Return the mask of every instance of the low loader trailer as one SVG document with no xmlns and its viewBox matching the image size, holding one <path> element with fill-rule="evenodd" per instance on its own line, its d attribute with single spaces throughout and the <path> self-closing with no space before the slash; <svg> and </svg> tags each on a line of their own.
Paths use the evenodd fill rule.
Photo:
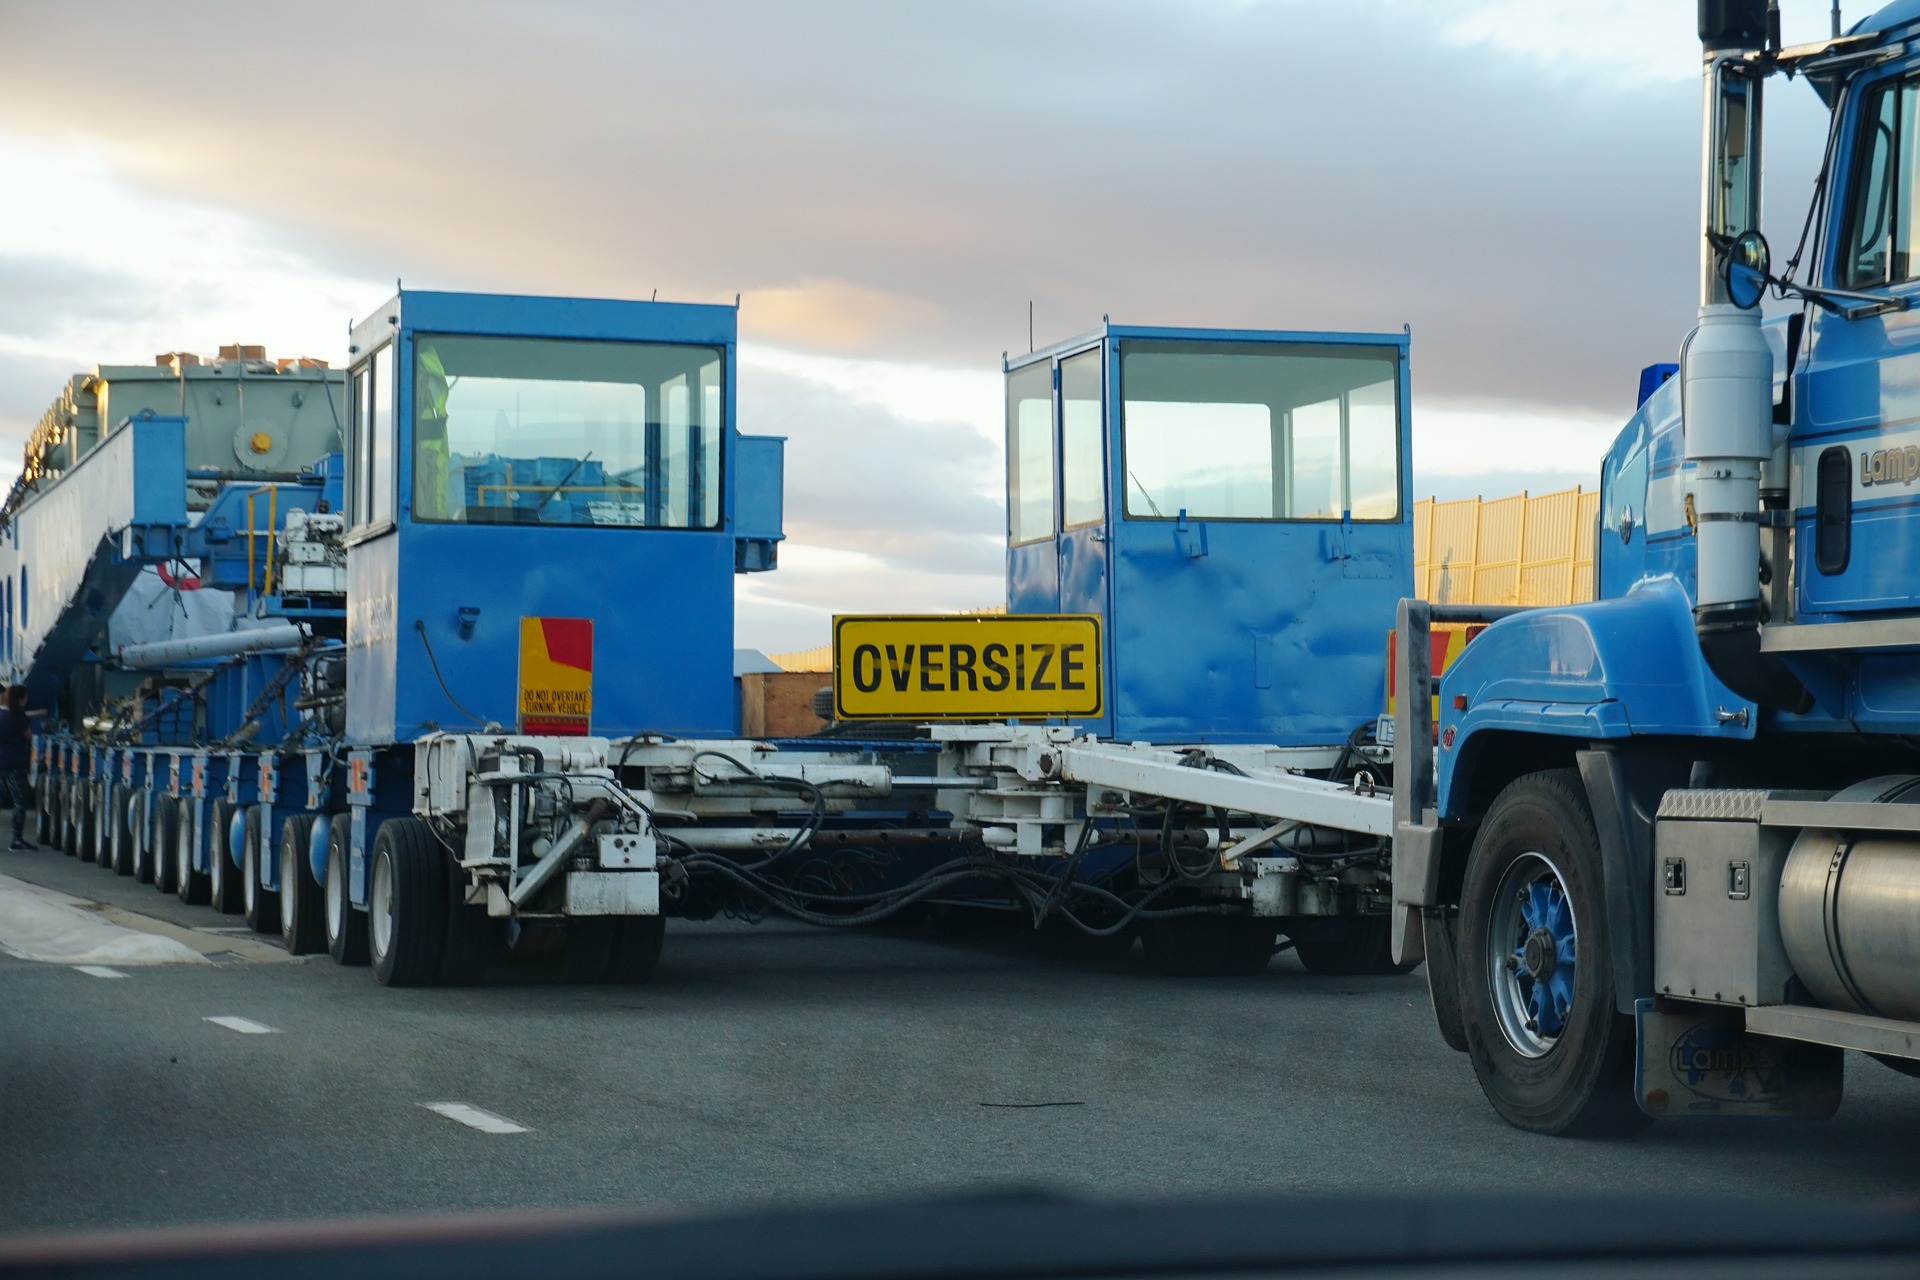
<svg viewBox="0 0 1920 1280">
<path fill-rule="evenodd" d="M 1380 739 L 1381 641 L 1412 578 L 1407 336 L 1115 327 L 1007 363 L 1009 463 L 1008 615 L 976 618 L 838 618 L 834 727 L 815 738 L 757 741 L 737 734 L 732 663 L 734 575 L 777 567 L 784 442 L 735 427 L 735 311 L 724 307 L 404 292 L 355 328 L 345 372 L 236 349 L 217 362 L 100 368 L 50 412 L 4 514 L 0 575 L 7 673 L 57 714 L 34 745 L 43 835 L 73 852 L 281 935 L 293 953 L 325 951 L 391 985 L 475 982 L 503 958 L 547 953 L 579 979 L 643 980 L 661 953 L 664 916 L 783 915 L 823 925 L 859 925 L 931 906 L 1001 911 L 1099 948 L 1143 942 L 1152 967 L 1168 973 L 1253 973 L 1287 944 L 1321 972 L 1390 971 L 1416 962 L 1390 945 L 1391 749 Z"/>
</svg>

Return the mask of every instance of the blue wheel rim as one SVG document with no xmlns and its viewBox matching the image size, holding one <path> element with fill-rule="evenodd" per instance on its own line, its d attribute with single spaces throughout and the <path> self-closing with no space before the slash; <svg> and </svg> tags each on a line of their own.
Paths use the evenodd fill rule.
<svg viewBox="0 0 1920 1280">
<path fill-rule="evenodd" d="M 1543 1057 L 1557 1045 L 1574 1011 L 1578 964 L 1578 939 L 1574 904 L 1561 871 L 1544 854 L 1529 852 L 1519 855 L 1501 878 L 1494 895 L 1486 939 L 1486 962 L 1494 1011 L 1508 1044 L 1525 1058 Z"/>
</svg>

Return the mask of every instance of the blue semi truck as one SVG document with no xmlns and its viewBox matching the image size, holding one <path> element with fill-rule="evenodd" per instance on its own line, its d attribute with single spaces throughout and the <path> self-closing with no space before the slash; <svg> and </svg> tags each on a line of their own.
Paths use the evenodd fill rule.
<svg viewBox="0 0 1920 1280">
<path fill-rule="evenodd" d="M 1913 564 L 1920 394 L 1910 342 L 1920 331 L 1920 258 L 1911 242 L 1920 140 L 1920 4 L 1902 0 L 1819 45 L 1781 48 L 1777 9 L 1759 0 L 1700 0 L 1705 112 L 1700 313 L 1670 381 L 1650 370 L 1642 403 L 1604 458 L 1595 602 L 1498 617 L 1438 682 L 1438 725 L 1427 719 L 1423 672 L 1410 671 L 1401 727 L 1394 872 L 1400 954 L 1423 947 L 1436 1019 L 1446 1040 L 1469 1055 L 1487 1098 L 1514 1125 L 1551 1133 L 1620 1133 L 1664 1115 L 1828 1115 L 1840 1102 L 1845 1050 L 1863 1051 L 1910 1075 L 1920 1067 L 1920 627 Z M 1804 79 L 1832 112 L 1824 166 L 1794 263 L 1777 276 L 1759 226 L 1763 82 L 1771 76 Z M 1462 615 L 1409 601 L 1401 613 L 1403 652 L 1435 618 Z M 1763 322 L 1757 308 L 1767 294 L 1787 305 Z"/>
</svg>

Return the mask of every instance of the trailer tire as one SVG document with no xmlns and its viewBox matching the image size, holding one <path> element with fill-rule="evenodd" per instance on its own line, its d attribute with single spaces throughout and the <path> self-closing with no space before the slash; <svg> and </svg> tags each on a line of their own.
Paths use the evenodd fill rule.
<svg viewBox="0 0 1920 1280">
<path fill-rule="evenodd" d="M 337 963 L 348 966 L 363 966 L 369 964 L 368 913 L 355 909 L 350 898 L 351 814 L 341 813 L 330 817 L 325 881 L 322 886 L 323 918 L 328 952 Z"/>
<path fill-rule="evenodd" d="M 115 825 L 112 855 L 112 868 L 118 876 L 130 876 L 134 869 L 134 846 L 136 827 L 135 811 L 140 799 L 139 793 L 125 788 L 114 806 L 113 818 Z"/>
<path fill-rule="evenodd" d="M 53 844 L 54 780 L 43 773 L 36 787 L 34 836 L 37 844 L 44 846 Z"/>
<path fill-rule="evenodd" d="M 215 800 L 211 810 L 209 837 L 209 904 L 220 914 L 232 915 L 239 913 L 243 906 L 239 870 L 233 859 L 232 836 L 232 821 L 239 808 L 225 799 Z"/>
<path fill-rule="evenodd" d="M 151 884 L 153 877 L 152 840 L 153 818 L 157 812 L 157 799 L 153 792 L 143 792 L 135 799 L 139 809 L 132 814 L 135 824 L 132 854 L 134 879 L 140 884 Z"/>
<path fill-rule="evenodd" d="M 1637 1038 L 1632 1020 L 1615 1010 L 1601 853 L 1594 823 L 1577 771 L 1563 769 L 1526 775 L 1509 784 L 1493 802 L 1475 838 L 1462 889 L 1458 970 L 1461 1011 L 1468 1050 L 1484 1093 L 1501 1116 L 1517 1127 L 1547 1134 L 1592 1137 L 1629 1134 L 1651 1122 L 1634 1101 L 1632 1083 Z"/>
<path fill-rule="evenodd" d="M 313 880 L 309 855 L 312 831 L 317 818 L 310 814 L 288 816 L 283 822 L 279 844 L 279 910 L 282 941 L 290 955 L 314 954 L 326 947 L 327 942 L 321 887 Z"/>
<path fill-rule="evenodd" d="M 197 869 L 194 864 L 201 833 L 195 820 L 199 810 L 196 802 L 189 801 L 182 804 L 175 842 L 175 871 L 176 891 L 181 903 L 188 905 L 205 905 L 210 899 L 209 874 Z"/>
<path fill-rule="evenodd" d="M 70 775 L 62 779 L 61 796 L 61 815 L 59 847 L 64 854 L 72 857 L 77 853 L 79 828 L 77 814 L 79 781 Z"/>
<path fill-rule="evenodd" d="M 97 780 L 89 780 L 82 785 L 79 792 L 77 811 L 78 827 L 75 850 L 76 856 L 84 863 L 95 863 L 97 855 L 97 791 L 99 784 Z"/>
<path fill-rule="evenodd" d="M 170 795 L 159 797 L 155 812 L 154 829 L 149 858 L 152 872 L 151 883 L 158 892 L 167 894 L 175 892 L 175 876 L 176 868 L 174 846 L 178 836 L 179 814 L 179 799 Z"/>
<path fill-rule="evenodd" d="M 561 980 L 572 985 L 606 982 L 613 957 L 616 943 L 615 920 L 604 917 L 570 918 L 560 959 Z"/>
<path fill-rule="evenodd" d="M 1308 973 L 1324 976 L 1386 975 L 1410 972 L 1420 961 L 1395 964 L 1391 955 L 1391 917 L 1387 915 L 1346 917 L 1344 930 L 1327 928 L 1333 921 L 1315 921 L 1319 929 L 1305 930 L 1293 939 L 1296 953 Z"/>
<path fill-rule="evenodd" d="M 397 817 L 382 823 L 374 843 L 369 888 L 369 926 L 371 959 L 376 979 L 385 986 L 417 986 L 432 983 L 439 969 L 447 933 L 446 859 L 423 821 L 410 817 Z"/>
<path fill-rule="evenodd" d="M 605 980 L 616 985 L 637 985 L 647 982 L 653 976 L 663 949 L 666 918 L 657 915 L 625 917 L 617 922 L 612 950 Z"/>
<path fill-rule="evenodd" d="M 488 915 L 484 905 L 471 905 L 466 900 L 468 877 L 449 853 L 443 853 L 447 891 L 447 931 L 437 979 L 441 985 L 466 986 L 481 984 L 500 951 L 504 939 L 498 922 Z"/>
<path fill-rule="evenodd" d="M 1182 977 L 1244 977 L 1264 973 L 1277 949 L 1278 924 L 1273 918 L 1196 915 L 1145 921 L 1140 932 L 1147 968 L 1158 975 Z"/>
<path fill-rule="evenodd" d="M 276 933 L 280 929 L 279 893 L 266 890 L 262 881 L 264 854 L 260 832 L 260 805 L 246 807 L 241 872 L 242 914 L 246 924 L 256 933 Z"/>
</svg>

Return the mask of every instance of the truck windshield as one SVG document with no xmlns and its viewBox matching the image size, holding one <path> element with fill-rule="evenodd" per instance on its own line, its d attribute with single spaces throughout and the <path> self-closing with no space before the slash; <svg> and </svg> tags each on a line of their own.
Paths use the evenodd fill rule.
<svg viewBox="0 0 1920 1280">
<path fill-rule="evenodd" d="M 1180 514 L 1209 519 L 1288 520 L 1394 520 L 1400 516 L 1398 358 L 1395 349 L 1301 344 L 1141 340 L 1123 343 L 1121 365 L 1125 514 L 1130 519 L 1176 519 Z"/>
<path fill-rule="evenodd" d="M 723 414 L 723 350 L 709 346 L 420 334 L 414 346 L 413 518 L 417 521 L 688 528 L 716 528 L 721 520 L 720 475 Z"/>
</svg>

